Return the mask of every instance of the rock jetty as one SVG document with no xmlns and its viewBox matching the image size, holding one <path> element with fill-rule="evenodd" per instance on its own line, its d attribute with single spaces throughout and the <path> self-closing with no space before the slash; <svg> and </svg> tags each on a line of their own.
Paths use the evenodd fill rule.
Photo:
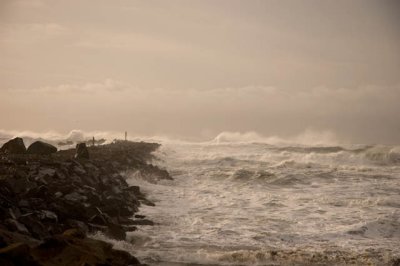
<svg viewBox="0 0 400 266">
<path fill-rule="evenodd" d="M 22 139 L 18 138 L 7 142 L 0 150 L 0 265 L 140 265 L 138 260 L 126 252 L 113 250 L 110 244 L 88 238 L 86 234 L 99 231 L 114 239 L 123 240 L 127 231 L 135 231 L 137 226 L 154 224 L 143 216 L 135 214 L 141 204 L 155 205 L 147 199 L 138 186 L 129 186 L 122 174 L 126 171 L 138 171 L 141 176 L 159 179 L 172 179 L 167 171 L 148 163 L 153 157 L 152 152 L 159 148 L 160 144 L 139 142 L 119 141 L 104 145 L 88 147 L 79 143 L 76 149 L 64 150 L 55 152 L 50 144 L 39 143 L 27 153 Z"/>
</svg>

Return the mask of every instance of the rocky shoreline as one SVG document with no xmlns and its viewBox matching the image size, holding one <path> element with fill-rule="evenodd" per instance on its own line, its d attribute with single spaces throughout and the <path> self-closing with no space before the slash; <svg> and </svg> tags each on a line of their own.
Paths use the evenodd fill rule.
<svg viewBox="0 0 400 266">
<path fill-rule="evenodd" d="M 141 265 L 137 259 L 126 252 L 112 249 L 111 244 L 88 238 L 86 234 L 100 231 L 109 237 L 120 240 L 125 239 L 126 232 L 136 230 L 137 226 L 154 224 L 143 216 L 135 214 L 141 204 L 155 205 L 147 199 L 138 186 L 129 186 L 122 173 L 128 171 L 137 171 L 140 175 L 158 179 L 171 179 L 168 172 L 148 163 L 153 157 L 152 152 L 159 148 L 160 144 L 139 142 L 115 141 L 110 144 L 88 147 L 84 145 L 75 149 L 58 151 L 44 143 L 34 143 L 26 150 L 22 139 L 17 138 L 3 145 L 0 152 L 0 265 Z"/>
</svg>

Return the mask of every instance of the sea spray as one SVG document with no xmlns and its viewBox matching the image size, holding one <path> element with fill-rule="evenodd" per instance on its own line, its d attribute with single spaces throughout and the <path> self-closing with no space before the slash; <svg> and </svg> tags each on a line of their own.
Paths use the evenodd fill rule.
<svg viewBox="0 0 400 266">
<path fill-rule="evenodd" d="M 141 179 L 140 184 L 152 200 L 156 202 L 156 207 L 142 207 L 141 214 L 151 217 L 157 224 L 153 227 L 142 228 L 138 236 L 146 236 L 145 241 L 135 246 L 135 252 L 140 259 L 153 265 L 188 265 L 195 263 L 210 265 L 283 265 L 287 264 L 306 265 L 320 263 L 342 265 L 353 263 L 360 265 L 381 263 L 390 264 L 400 255 L 398 226 L 400 214 L 399 204 L 400 198 L 400 166 L 396 160 L 387 160 L 387 156 L 371 157 L 370 153 L 377 153 L 375 146 L 361 145 L 334 146 L 276 145 L 261 143 L 209 143 L 197 144 L 169 143 L 162 146 L 156 153 L 157 163 L 167 168 L 176 180 L 151 183 Z M 393 153 L 398 147 L 378 147 L 379 153 Z M 132 182 L 137 182 L 137 177 L 132 176 Z"/>
</svg>

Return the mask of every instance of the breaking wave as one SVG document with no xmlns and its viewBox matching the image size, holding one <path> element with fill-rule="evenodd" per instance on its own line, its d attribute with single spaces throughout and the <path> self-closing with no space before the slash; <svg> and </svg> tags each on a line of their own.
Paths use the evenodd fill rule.
<svg viewBox="0 0 400 266">
<path fill-rule="evenodd" d="M 243 133 L 237 132 L 223 132 L 217 135 L 210 143 L 214 143 L 218 144 L 225 143 L 260 143 L 280 145 L 290 144 L 305 145 L 334 145 L 338 143 L 338 141 L 333 133 L 329 131 L 320 131 L 306 130 L 306 131 L 296 136 L 292 137 L 284 138 L 276 136 L 266 137 L 259 134 L 255 132 L 247 132 Z"/>
<path fill-rule="evenodd" d="M 117 248 L 129 251 L 145 263 L 152 265 L 283 265 L 291 264 L 296 265 L 324 264 L 328 265 L 365 264 L 389 264 L 400 256 L 399 240 L 400 236 L 400 147 L 385 145 L 358 145 L 340 143 L 330 132 L 317 133 L 310 131 L 290 138 L 266 137 L 254 132 L 243 133 L 223 132 L 212 140 L 197 142 L 173 139 L 166 137 L 129 136 L 129 140 L 159 142 L 163 144 L 155 153 L 157 159 L 154 163 L 166 168 L 175 180 L 169 181 L 146 180 L 134 173 L 126 173 L 128 182 L 132 185 L 138 185 L 151 201 L 156 203 L 155 207 L 141 206 L 141 214 L 154 221 L 156 226 L 142 226 L 136 231 L 130 233 L 126 241 L 113 241 L 100 234 L 92 236 L 111 242 Z M 23 137 L 26 145 L 37 139 L 43 139 L 62 148 L 71 147 L 77 142 L 90 140 L 94 136 L 96 140 L 105 139 L 104 143 L 123 138 L 123 133 L 113 132 L 89 132 L 74 130 L 63 135 L 56 132 L 38 133 L 32 132 L 0 131 L 0 143 L 17 136 Z"/>
<path fill-rule="evenodd" d="M 129 140 L 138 141 L 158 142 L 167 145 L 186 145 L 190 147 L 200 146 L 211 152 L 196 155 L 184 154 L 190 159 L 203 161 L 210 164 L 230 164 L 241 163 L 237 160 L 275 163 L 279 168 L 289 164 L 306 165 L 314 164 L 329 165 L 365 166 L 372 165 L 400 165 L 400 146 L 368 145 L 360 145 L 340 144 L 332 132 L 317 132 L 308 130 L 297 136 L 286 139 L 274 136 L 270 137 L 265 137 L 255 132 L 240 133 L 236 132 L 222 132 L 210 141 L 195 142 L 170 138 L 165 136 L 129 136 Z M 91 141 L 94 136 L 98 144 L 109 143 L 115 139 L 124 139 L 124 132 L 92 131 L 73 130 L 65 134 L 52 131 L 42 133 L 29 131 L 10 131 L 0 130 L 0 145 L 13 137 L 23 137 L 26 146 L 37 140 L 46 141 L 62 149 L 74 147 L 77 142 Z M 223 152 L 213 152 L 214 145 L 222 148 L 215 149 Z M 248 148 L 252 152 L 240 153 Z M 228 152 L 234 152 L 234 157 Z"/>
<path fill-rule="evenodd" d="M 142 207 L 141 212 L 155 221 L 157 225 L 153 227 L 141 228 L 139 232 L 132 233 L 130 241 L 135 243 L 131 251 L 143 261 L 153 265 L 350 265 L 390 265 L 400 257 L 399 241 L 400 195 L 400 166 L 398 160 L 399 148 L 395 146 L 369 145 L 319 145 L 258 143 L 251 141 L 234 143 L 223 141 L 218 143 L 165 143 L 157 153 L 158 163 L 167 168 L 175 180 L 162 183 L 149 183 L 132 176 L 130 182 L 140 185 L 144 192 L 156 203 L 155 207 Z"/>
</svg>

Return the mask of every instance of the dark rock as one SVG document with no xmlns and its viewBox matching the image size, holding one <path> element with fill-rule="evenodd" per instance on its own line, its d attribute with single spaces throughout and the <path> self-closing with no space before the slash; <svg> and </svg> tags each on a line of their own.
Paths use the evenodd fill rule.
<svg viewBox="0 0 400 266">
<path fill-rule="evenodd" d="M 137 212 L 141 203 L 154 206 L 152 202 L 148 201 L 138 186 L 129 186 L 123 173 L 132 170 L 147 176 L 154 176 L 159 179 L 163 172 L 156 166 L 149 165 L 145 162 L 153 157 L 149 154 L 159 146 L 145 143 L 117 142 L 103 146 L 86 147 L 59 151 L 51 156 L 39 156 L 35 154 L 21 155 L 11 155 L 3 154 L 0 158 L 0 235 L 2 238 L 1 230 L 7 228 L 13 234 L 18 234 L 24 236 L 25 240 L 10 241 L 7 237 L 4 242 L 0 237 L 0 248 L 15 242 L 29 242 L 28 239 L 44 241 L 44 245 L 35 244 L 30 252 L 36 261 L 42 265 L 98 265 L 122 265 L 137 264 L 137 260 L 122 254 L 111 252 L 111 246 L 107 245 L 105 250 L 97 254 L 103 244 L 93 243 L 100 246 L 93 249 L 86 246 L 90 241 L 83 237 L 85 233 L 100 231 L 114 239 L 125 239 L 127 231 L 133 231 L 143 225 L 154 225 L 151 221 L 139 215 L 134 220 L 130 219 Z M 90 160 L 82 159 L 87 157 L 90 149 Z M 61 235 L 64 230 L 72 229 Z M 76 159 L 72 159 L 76 151 Z"/>
<path fill-rule="evenodd" d="M 49 189 L 48 187 L 44 185 L 39 185 L 41 186 L 36 186 L 32 188 L 27 191 L 26 196 L 30 198 L 35 198 L 41 201 L 43 201 L 41 198 L 48 194 Z M 29 200 L 31 205 L 35 205 L 34 204 L 35 199 L 31 199 Z"/>
<path fill-rule="evenodd" d="M 41 222 L 39 220 L 33 212 L 32 214 L 26 215 L 21 216 L 18 220 L 27 228 L 31 235 L 37 239 L 43 239 L 49 236 L 51 234 L 50 233 L 47 227 Z"/>
<path fill-rule="evenodd" d="M 87 173 L 83 167 L 81 166 L 76 166 L 73 168 L 73 172 L 79 175 L 85 175 Z"/>
<path fill-rule="evenodd" d="M 51 168 L 47 168 L 41 167 L 38 171 L 38 172 L 35 178 L 39 178 L 37 179 L 48 177 L 54 177 L 55 173 L 56 175 L 56 170 Z"/>
<path fill-rule="evenodd" d="M 9 154 L 21 154 L 26 153 L 26 148 L 25 146 L 22 138 L 17 137 L 5 143 L 0 149 L 0 151 Z"/>
<path fill-rule="evenodd" d="M 65 199 L 69 201 L 76 202 L 81 202 L 87 200 L 87 197 L 76 192 L 71 192 L 73 193 L 70 193 L 64 196 Z"/>
<path fill-rule="evenodd" d="M 62 237 L 55 236 L 45 239 L 37 248 L 37 249 L 42 251 L 44 250 L 49 251 L 51 250 L 52 252 L 57 251 L 61 252 L 68 244 L 67 239 Z M 67 235 L 63 235 L 68 237 L 68 233 Z"/>
<path fill-rule="evenodd" d="M 30 246 L 34 246 L 40 243 L 41 242 L 37 240 L 28 235 L 10 231 L 9 230 L 5 230 L 3 226 L 2 227 L 1 225 L 0 230 L 1 248 L 10 245 L 14 243 L 21 242 L 26 243 Z"/>
<path fill-rule="evenodd" d="M 81 183 L 82 181 L 81 177 L 75 174 L 72 174 L 69 178 L 70 180 L 76 183 Z"/>
<path fill-rule="evenodd" d="M 0 252 L 0 253 L 3 257 L 4 255 L 13 257 L 24 256 L 25 256 L 30 253 L 29 252 L 30 248 L 27 244 L 23 243 L 15 243 L 1 249 Z"/>
<path fill-rule="evenodd" d="M 138 186 L 131 186 L 124 189 L 124 190 L 132 192 L 136 195 L 142 195 L 141 190 L 140 192 L 140 187 Z"/>
<path fill-rule="evenodd" d="M 54 222 L 58 222 L 58 218 L 56 214 L 54 212 L 47 210 L 42 210 L 38 212 L 38 215 L 41 220 L 49 220 Z"/>
<path fill-rule="evenodd" d="M 149 225 L 153 226 L 154 224 L 155 223 L 151 221 L 146 219 L 141 219 L 139 220 L 133 220 L 133 225 Z"/>
<path fill-rule="evenodd" d="M 13 207 L 9 208 L 9 214 L 12 218 L 16 220 L 18 218 L 22 215 L 21 214 L 20 210 L 16 207 L 12 206 Z"/>
<path fill-rule="evenodd" d="M 24 179 L 28 178 L 28 175 L 26 171 L 25 173 L 25 171 L 21 169 L 17 169 L 15 172 L 14 176 L 17 178 L 26 178 Z"/>
<path fill-rule="evenodd" d="M 132 232 L 137 230 L 137 227 L 132 225 L 122 225 L 123 229 L 124 227 L 125 232 Z"/>
<path fill-rule="evenodd" d="M 100 231 L 105 232 L 107 230 L 107 226 L 101 225 L 90 223 L 88 223 L 89 231 L 93 232 Z"/>
<path fill-rule="evenodd" d="M 6 247 L 7 245 L 6 239 L 2 236 L 0 234 L 0 249 Z"/>
<path fill-rule="evenodd" d="M 135 221 L 130 218 L 121 216 L 120 216 L 118 217 L 117 218 L 117 223 L 120 224 L 121 224 L 125 225 L 130 226 L 135 224 Z"/>
<path fill-rule="evenodd" d="M 31 249 L 31 253 L 36 261 L 42 265 L 56 265 L 60 266 L 79 265 L 111 265 L 115 266 L 136 265 L 141 265 L 139 261 L 127 252 L 112 249 L 112 245 L 101 241 L 88 238 L 82 238 L 78 234 L 78 237 L 72 233 L 66 232 L 66 234 L 53 236 L 52 238 L 48 239 L 42 244 Z"/>
<path fill-rule="evenodd" d="M 7 219 L 5 222 L 5 224 L 10 231 L 16 231 L 25 234 L 29 234 L 29 232 L 25 225 L 21 223 L 14 219 Z"/>
<path fill-rule="evenodd" d="M 50 202 L 46 202 L 46 200 L 42 198 L 36 198 L 32 197 L 31 199 L 30 197 L 30 202 L 31 208 L 37 210 L 42 209 L 46 209 L 46 208 L 49 203 Z M 45 194 L 41 195 L 45 198 L 47 195 Z"/>
<path fill-rule="evenodd" d="M 32 188 L 36 187 L 36 184 L 32 182 L 30 182 L 28 178 L 24 177 L 13 176 L 15 177 L 13 178 L 8 178 L 4 180 L 4 185 L 9 188 L 10 188 L 10 190 L 17 194 L 23 193 Z"/>
<path fill-rule="evenodd" d="M 68 171 L 64 171 L 64 169 L 57 169 L 55 174 L 55 178 L 60 179 L 66 179 L 67 175 L 68 175 Z"/>
<path fill-rule="evenodd" d="M 64 232 L 63 234 L 64 236 L 73 237 L 81 239 L 84 239 L 85 237 L 86 232 L 75 228 L 71 229 L 69 229 Z"/>
<path fill-rule="evenodd" d="M 111 189 L 114 194 L 121 194 L 122 192 L 119 186 L 112 186 Z"/>
<path fill-rule="evenodd" d="M 50 144 L 40 141 L 36 141 L 29 146 L 27 150 L 27 153 L 31 154 L 42 155 L 47 155 L 52 154 L 57 152 L 57 148 L 54 146 Z"/>
<path fill-rule="evenodd" d="M 76 229 L 80 231 L 85 233 L 89 232 L 89 228 L 84 222 L 72 219 L 68 219 L 66 222 L 66 225 L 71 228 L 74 229 Z"/>
<path fill-rule="evenodd" d="M 18 242 L 20 243 L 14 243 L 8 246 L 1 249 L 0 250 L 0 264 L 5 266 L 10 265 L 14 266 L 21 265 L 26 265 L 39 266 L 39 264 L 34 261 L 30 253 L 31 249 L 26 243 L 24 243 Z"/>
<path fill-rule="evenodd" d="M 74 157 L 74 158 L 79 159 L 89 159 L 89 154 L 88 150 L 86 146 L 86 143 L 80 143 L 76 145 L 76 153 Z"/>
<path fill-rule="evenodd" d="M 21 208 L 29 208 L 30 206 L 29 202 L 27 200 L 23 199 L 18 202 L 18 206 Z"/>
<path fill-rule="evenodd" d="M 141 197 L 140 202 L 147 206 L 154 206 L 156 205 L 152 202 L 144 198 L 142 199 Z"/>
<path fill-rule="evenodd" d="M 111 219 L 107 214 L 103 213 L 99 213 L 94 215 L 89 219 L 89 222 L 94 224 L 101 225 L 109 225 L 107 224 L 111 223 Z"/>
<path fill-rule="evenodd" d="M 113 238 L 117 240 L 125 240 L 126 238 L 126 234 L 125 229 L 123 226 L 115 224 L 109 224 L 108 227 L 107 231 L 105 233 L 108 237 Z"/>
<path fill-rule="evenodd" d="M 126 216 L 132 216 L 137 209 L 134 210 L 133 208 L 128 205 L 123 205 L 125 206 L 120 206 L 119 211 L 119 215 Z"/>
<path fill-rule="evenodd" d="M 136 265 L 141 265 L 138 260 L 127 252 L 113 249 L 111 244 L 97 240 L 87 238 L 78 230 L 72 229 L 66 231 L 62 234 L 52 236 L 39 244 L 34 244 L 30 246 L 21 239 L 17 238 L 17 242 L 12 243 L 0 249 L 0 265 L 9 266 L 20 266 L 18 265 L 34 266 L 39 265 L 46 266 L 95 265 L 111 265 L 115 266 Z"/>
</svg>

